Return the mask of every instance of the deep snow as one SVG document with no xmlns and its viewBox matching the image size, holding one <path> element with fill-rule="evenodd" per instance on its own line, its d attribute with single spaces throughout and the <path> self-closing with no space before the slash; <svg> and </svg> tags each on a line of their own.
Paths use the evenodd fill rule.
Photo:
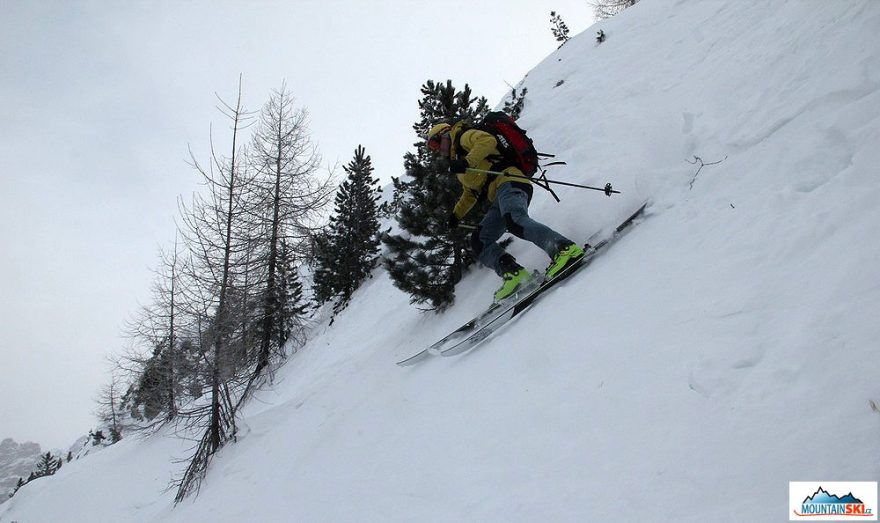
<svg viewBox="0 0 880 523">
<path fill-rule="evenodd" d="M 459 286 L 457 304 L 444 315 L 420 314 L 382 273 L 369 282 L 331 328 L 324 324 L 279 374 L 279 382 L 247 408 L 242 439 L 217 456 L 200 495 L 173 508 L 167 481 L 183 468 L 171 458 L 186 456 L 187 444 L 165 433 L 142 441 L 131 438 L 29 485 L 0 509 L 0 521 L 229 521 L 786 521 L 789 480 L 877 480 L 880 469 L 880 417 L 868 404 L 880 400 L 877 358 L 880 304 L 880 175 L 880 1 L 644 0 L 635 7 L 584 32 L 539 64 L 524 80 L 529 95 L 521 122 L 541 147 L 570 162 L 551 176 L 599 186 L 610 180 L 624 195 L 612 197 L 561 187 L 562 205 L 539 193 L 532 214 L 570 236 L 583 238 L 617 223 L 648 197 L 647 218 L 591 265 L 474 352 L 403 369 L 393 363 L 443 336 L 485 306 L 498 280 L 487 269 L 474 269 Z M 538 249 L 517 240 L 512 250 L 521 262 L 541 269 L 547 259 Z M 694 155 L 710 163 L 695 177 Z M 597 47 L 593 36 L 601 27 L 608 40 Z"/>
</svg>

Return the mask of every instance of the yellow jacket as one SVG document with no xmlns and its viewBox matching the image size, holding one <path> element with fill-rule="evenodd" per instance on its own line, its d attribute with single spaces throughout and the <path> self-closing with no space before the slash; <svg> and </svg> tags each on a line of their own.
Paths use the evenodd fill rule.
<svg viewBox="0 0 880 523">
<path fill-rule="evenodd" d="M 493 165 L 502 159 L 497 147 L 497 142 L 494 136 L 478 129 L 471 129 L 463 130 L 463 122 L 457 122 L 450 131 L 450 138 L 453 145 L 450 154 L 450 159 L 457 159 L 463 156 L 467 161 L 470 168 L 484 170 L 493 170 Z M 485 189 L 489 202 L 494 202 L 498 187 L 503 183 L 512 182 L 527 184 L 531 183 L 518 168 L 511 166 L 500 171 L 524 178 L 518 178 L 500 175 L 496 176 L 472 172 L 459 173 L 457 177 L 463 188 L 463 192 L 454 208 L 454 215 L 461 220 L 474 206 Z"/>
</svg>

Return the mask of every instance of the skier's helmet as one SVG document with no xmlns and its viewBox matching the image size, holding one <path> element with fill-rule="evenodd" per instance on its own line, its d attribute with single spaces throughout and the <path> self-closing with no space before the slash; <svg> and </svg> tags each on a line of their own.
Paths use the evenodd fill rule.
<svg viewBox="0 0 880 523">
<path fill-rule="evenodd" d="M 431 128 L 426 137 L 426 143 L 429 149 L 435 152 L 444 152 L 444 140 L 448 145 L 449 139 L 449 132 L 451 128 L 451 125 L 447 123 L 442 123 L 435 125 Z"/>
</svg>

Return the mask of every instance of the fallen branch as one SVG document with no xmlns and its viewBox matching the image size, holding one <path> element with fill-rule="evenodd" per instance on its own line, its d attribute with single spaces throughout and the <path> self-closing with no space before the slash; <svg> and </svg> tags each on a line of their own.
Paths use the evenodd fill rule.
<svg viewBox="0 0 880 523">
<path fill-rule="evenodd" d="M 720 164 L 727 159 L 727 156 L 720 160 L 714 162 L 706 163 L 698 156 L 694 155 L 694 161 L 686 160 L 685 161 L 693 165 L 699 164 L 699 168 L 697 170 L 694 174 L 692 179 L 689 185 L 689 190 L 692 190 L 694 184 L 698 175 L 704 166 Z"/>
</svg>

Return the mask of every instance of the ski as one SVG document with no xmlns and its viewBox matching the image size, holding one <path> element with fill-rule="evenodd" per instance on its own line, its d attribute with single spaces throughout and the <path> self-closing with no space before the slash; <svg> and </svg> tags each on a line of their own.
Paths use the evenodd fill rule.
<svg viewBox="0 0 880 523">
<path fill-rule="evenodd" d="M 538 298 L 559 283 L 563 281 L 590 264 L 599 252 L 620 238 L 637 217 L 642 214 L 647 205 L 645 201 L 632 215 L 619 225 L 615 229 L 611 236 L 592 245 L 584 256 L 562 271 L 557 277 L 547 281 L 521 300 L 517 301 L 496 317 L 475 331 L 468 337 L 456 344 L 441 351 L 440 355 L 445 357 L 458 355 L 475 347 L 515 317 L 527 310 Z"/>
<path fill-rule="evenodd" d="M 499 302 L 493 302 L 489 307 L 467 322 L 430 346 L 408 358 L 397 362 L 398 366 L 409 366 L 417 363 L 433 355 L 439 355 L 445 347 L 455 344 L 483 326 L 505 311 L 507 306 L 526 296 L 539 285 L 544 283 L 536 271 L 533 275 L 533 278 L 525 288 L 519 290 L 512 295 Z"/>
<path fill-rule="evenodd" d="M 538 297 L 588 264 L 597 251 L 597 249 L 586 244 L 587 251 L 585 255 L 561 271 L 555 278 L 546 281 L 540 286 L 521 300 L 514 303 L 492 319 L 476 329 L 464 339 L 453 345 L 439 351 L 440 356 L 453 356 L 469 350 L 487 338 L 499 328 L 531 306 Z"/>
<path fill-rule="evenodd" d="M 513 297 L 492 305 L 480 314 L 437 342 L 408 358 L 396 363 L 400 366 L 411 366 L 433 355 L 451 356 L 463 353 L 479 344 L 502 326 L 527 309 L 543 294 L 556 285 L 589 264 L 599 251 L 618 239 L 634 220 L 642 214 L 647 205 L 646 201 L 626 220 L 617 226 L 610 237 L 594 243 L 588 242 L 585 255 L 558 274 L 555 278 L 541 282 L 536 288 L 532 286 L 524 290 L 518 291 Z"/>
</svg>

